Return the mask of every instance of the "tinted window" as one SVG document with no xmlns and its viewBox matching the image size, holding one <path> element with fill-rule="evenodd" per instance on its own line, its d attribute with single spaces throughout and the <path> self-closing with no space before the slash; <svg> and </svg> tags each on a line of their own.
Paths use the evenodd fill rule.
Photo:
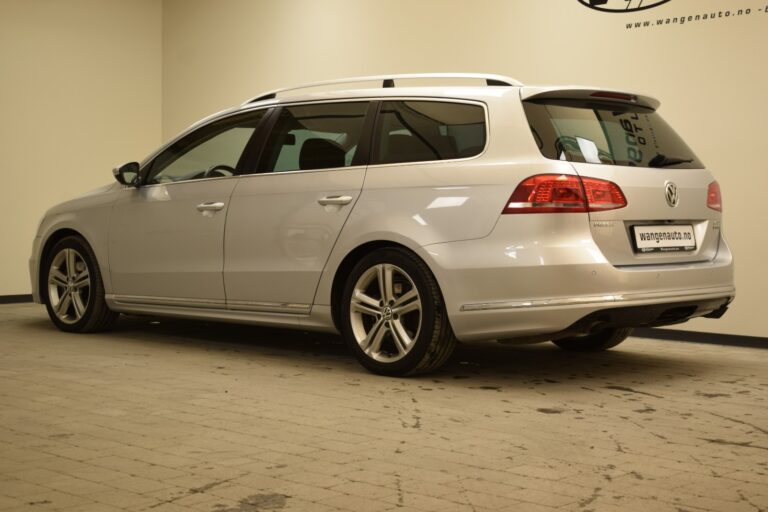
<svg viewBox="0 0 768 512">
<path fill-rule="evenodd" d="M 148 172 L 146 183 L 165 183 L 197 179 L 230 176 L 234 174 L 244 149 L 253 135 L 259 123 L 264 116 L 265 110 L 259 110 L 217 121 L 205 126 L 177 141 L 155 158 Z"/>
<path fill-rule="evenodd" d="M 430 101 L 384 101 L 377 122 L 377 142 L 372 163 L 380 164 L 442 160 L 469 157 L 479 154 L 485 146 L 486 138 L 485 113 L 482 106 L 457 103 Z"/>
<path fill-rule="evenodd" d="M 525 102 L 524 106 L 535 140 L 544 156 L 553 159 L 600 164 L 646 167 L 703 168 L 702 164 L 687 145 L 657 113 L 649 109 L 621 105 L 586 103 L 582 101 L 550 101 L 546 102 Z"/>
<path fill-rule="evenodd" d="M 290 106 L 283 108 L 267 142 L 259 172 L 276 172 L 344 167 L 352 165 L 358 146 L 368 106 L 368 102 L 336 103 Z"/>
</svg>

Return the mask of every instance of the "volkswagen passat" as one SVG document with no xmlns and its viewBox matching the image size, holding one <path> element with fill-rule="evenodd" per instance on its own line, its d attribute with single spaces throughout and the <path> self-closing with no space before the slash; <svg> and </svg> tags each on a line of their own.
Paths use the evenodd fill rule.
<svg viewBox="0 0 768 512">
<path fill-rule="evenodd" d="M 611 348 L 629 336 L 633 327 L 675 324 L 696 317 L 721 317 L 734 296 L 732 255 L 721 233 L 721 197 L 717 182 L 688 146 L 657 113 L 658 100 L 641 94 L 585 87 L 531 87 L 498 75 L 459 75 L 477 85 L 456 85 L 455 75 L 404 75 L 335 81 L 270 92 L 199 122 L 140 163 L 132 162 L 115 169 L 116 183 L 55 207 L 46 213 L 35 239 L 30 265 L 35 300 L 45 304 L 53 324 L 66 331 L 88 332 L 109 328 L 120 313 L 160 315 L 338 332 L 361 363 L 371 371 L 394 376 L 433 371 L 447 360 L 456 342 L 495 339 L 513 343 L 552 341 L 565 350 L 594 351 Z"/>
</svg>

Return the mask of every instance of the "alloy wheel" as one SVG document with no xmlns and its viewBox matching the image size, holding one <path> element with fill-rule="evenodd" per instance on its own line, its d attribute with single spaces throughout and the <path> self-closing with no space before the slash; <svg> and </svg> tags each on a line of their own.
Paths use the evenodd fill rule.
<svg viewBox="0 0 768 512">
<path fill-rule="evenodd" d="M 81 320 L 87 309 L 90 299 L 91 282 L 90 275 L 85 259 L 77 250 L 70 248 L 64 248 L 54 256 L 48 274 L 48 295 L 52 309 L 58 319 L 67 324 L 74 324 Z"/>
<path fill-rule="evenodd" d="M 392 264 L 382 263 L 371 267 L 360 276 L 355 285 L 351 296 L 350 315 L 352 332 L 356 341 L 365 354 L 373 360 L 386 363 L 398 361 L 407 355 L 412 349 L 421 329 L 422 319 L 422 303 L 417 289 L 413 281 L 404 270 Z"/>
</svg>

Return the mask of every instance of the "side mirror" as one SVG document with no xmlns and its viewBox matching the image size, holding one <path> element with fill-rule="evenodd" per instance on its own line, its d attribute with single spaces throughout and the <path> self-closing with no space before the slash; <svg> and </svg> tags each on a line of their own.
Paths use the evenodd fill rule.
<svg viewBox="0 0 768 512">
<path fill-rule="evenodd" d="M 138 187 L 139 183 L 138 182 L 140 166 L 138 162 L 129 162 L 113 169 L 113 175 L 118 182 L 124 185 Z"/>
</svg>

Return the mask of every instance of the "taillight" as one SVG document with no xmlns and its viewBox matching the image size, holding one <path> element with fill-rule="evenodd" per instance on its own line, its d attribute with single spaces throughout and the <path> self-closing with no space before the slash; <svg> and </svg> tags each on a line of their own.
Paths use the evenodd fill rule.
<svg viewBox="0 0 768 512">
<path fill-rule="evenodd" d="M 610 181 L 573 175 L 542 174 L 529 177 L 522 181 L 515 190 L 503 210 L 501 214 L 530 213 L 558 213 L 600 211 L 622 208 L 627 205 L 626 198 L 618 186 Z"/>
<path fill-rule="evenodd" d="M 581 178 L 586 194 L 587 205 L 589 211 L 598 211 L 618 209 L 627 206 L 627 200 L 618 185 L 610 181 L 593 178 L 585 177 Z"/>
<path fill-rule="evenodd" d="M 707 206 L 710 208 L 719 212 L 722 212 L 722 204 L 721 193 L 719 185 L 717 181 L 711 182 L 708 187 L 707 200 Z"/>
</svg>

